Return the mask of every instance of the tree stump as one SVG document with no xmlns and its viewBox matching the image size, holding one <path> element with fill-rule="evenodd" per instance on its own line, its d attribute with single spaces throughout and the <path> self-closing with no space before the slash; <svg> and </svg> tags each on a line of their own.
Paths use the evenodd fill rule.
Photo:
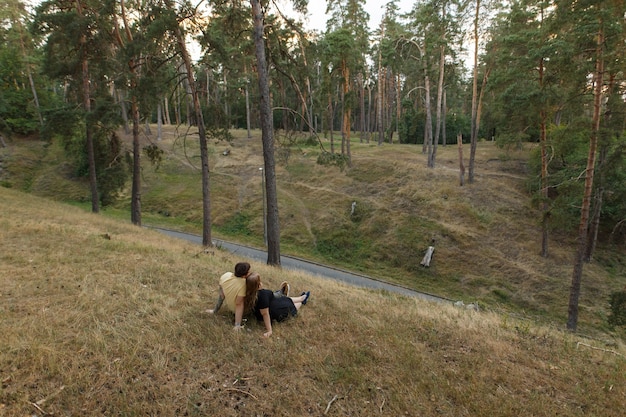
<svg viewBox="0 0 626 417">
<path fill-rule="evenodd" d="M 432 256 L 434 252 L 434 246 L 429 246 L 424 257 L 420 264 L 425 267 L 429 267 L 431 262 Z"/>
</svg>

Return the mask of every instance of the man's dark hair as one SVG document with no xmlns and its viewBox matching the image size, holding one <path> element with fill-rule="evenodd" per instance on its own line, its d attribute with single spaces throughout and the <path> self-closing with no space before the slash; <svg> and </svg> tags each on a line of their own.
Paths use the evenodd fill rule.
<svg viewBox="0 0 626 417">
<path fill-rule="evenodd" d="M 245 277 L 248 273 L 250 269 L 250 264 L 246 262 L 240 262 L 235 265 L 235 271 L 234 269 L 235 276 L 240 277 Z"/>
</svg>

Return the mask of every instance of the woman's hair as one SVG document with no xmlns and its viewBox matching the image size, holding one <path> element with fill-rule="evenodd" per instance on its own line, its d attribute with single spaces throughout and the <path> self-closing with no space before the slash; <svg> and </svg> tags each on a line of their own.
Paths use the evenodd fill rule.
<svg viewBox="0 0 626 417">
<path fill-rule="evenodd" d="M 246 262 L 240 262 L 235 265 L 235 267 L 234 272 L 236 277 L 240 277 L 241 278 L 245 277 L 248 273 L 250 269 L 250 264 Z"/>
<path fill-rule="evenodd" d="M 257 272 L 253 272 L 246 277 L 246 295 L 244 305 L 244 313 L 246 314 L 250 313 L 256 304 L 257 300 L 257 293 L 259 289 L 261 284 L 260 276 Z"/>
</svg>

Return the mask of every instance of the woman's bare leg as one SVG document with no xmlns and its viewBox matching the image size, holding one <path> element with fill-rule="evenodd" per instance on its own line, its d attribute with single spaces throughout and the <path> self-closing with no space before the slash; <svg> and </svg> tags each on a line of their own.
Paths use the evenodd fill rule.
<svg viewBox="0 0 626 417">
<path fill-rule="evenodd" d="M 296 308 L 296 310 L 299 310 L 302 305 L 306 304 L 307 301 L 310 295 L 310 292 L 306 291 L 308 292 L 304 292 L 301 296 L 297 297 L 290 297 Z"/>
</svg>

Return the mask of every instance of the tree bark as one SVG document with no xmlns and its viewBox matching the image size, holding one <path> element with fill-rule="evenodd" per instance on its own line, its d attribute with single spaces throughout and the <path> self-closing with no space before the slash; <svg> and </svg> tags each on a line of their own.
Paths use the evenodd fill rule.
<svg viewBox="0 0 626 417">
<path fill-rule="evenodd" d="M 121 114 L 124 126 L 124 131 L 127 135 L 132 133 L 129 124 L 128 115 L 128 111 L 126 106 L 125 95 L 122 90 L 120 90 L 116 89 L 117 93 L 117 98 L 118 98 L 121 110 Z"/>
<path fill-rule="evenodd" d="M 211 234 L 211 216 L 209 164 L 207 140 L 204 122 L 198 93 L 194 81 L 194 75 L 191 64 L 191 59 L 187 50 L 184 35 L 178 23 L 174 28 L 176 38 L 183 60 L 187 76 L 187 84 L 191 93 L 191 97 L 199 134 L 199 138 L 201 157 L 203 208 L 203 234 L 202 242 L 203 246 L 208 247 L 213 246 Z"/>
<path fill-rule="evenodd" d="M 141 226 L 141 152 L 139 136 L 139 112 L 137 94 L 137 67 L 135 58 L 131 58 L 128 62 L 128 68 L 130 73 L 131 108 L 132 129 L 133 143 L 133 167 L 131 197 L 131 222 L 135 225 Z M 124 0 L 120 0 L 121 17 L 124 24 L 125 31 L 128 42 L 133 42 L 133 37 L 126 14 L 126 9 Z M 114 21 L 116 39 L 121 49 L 124 45 L 117 20 Z"/>
<path fill-rule="evenodd" d="M 439 75 L 437 90 L 436 117 L 436 123 L 434 139 L 433 140 L 434 144 L 432 162 L 432 167 L 434 167 L 435 159 L 436 161 L 437 148 L 441 131 L 442 117 L 443 95 L 444 76 L 445 62 L 445 48 L 442 44 L 440 47 Z M 444 38 L 445 41 L 445 35 Z"/>
<path fill-rule="evenodd" d="M 464 168 L 463 158 L 463 154 L 462 135 L 459 133 L 457 136 L 458 151 L 459 157 L 459 184 L 460 186 L 464 186 L 465 167 Z"/>
<path fill-rule="evenodd" d="M 264 34 L 264 18 L 260 0 L 250 0 L 253 17 L 253 34 L 257 64 L 258 79 L 260 96 L 260 107 L 262 136 L 267 207 L 267 212 L 266 216 L 268 244 L 267 265 L 280 265 L 280 240 L 279 217 L 275 168 L 274 149 L 274 143 L 269 85 L 268 72 L 266 60 Z"/>
<path fill-rule="evenodd" d="M 425 96 L 425 104 L 424 102 L 426 117 L 424 135 L 424 145 L 427 150 L 427 166 L 430 168 L 434 168 L 434 162 L 433 144 L 432 121 L 431 96 L 430 91 L 430 78 L 428 73 L 428 69 L 426 53 L 426 45 L 424 45 L 421 53 L 423 65 Z"/>
<path fill-rule="evenodd" d="M 328 124 L 330 144 L 330 150 L 331 154 L 334 154 L 334 116 L 333 118 L 334 113 L 333 106 L 332 95 L 330 91 L 330 86 L 329 91 L 327 95 L 328 103 Z"/>
<path fill-rule="evenodd" d="M 445 147 L 447 144 L 447 136 L 446 128 L 447 116 L 447 94 L 445 88 L 443 92 L 442 111 L 442 145 Z"/>
<path fill-rule="evenodd" d="M 349 167 L 351 164 L 350 143 L 351 125 L 351 117 L 350 119 L 351 109 L 349 103 L 346 103 L 347 97 L 350 91 L 350 69 L 345 60 L 342 60 L 341 68 L 343 81 L 342 92 L 342 153 L 347 159 Z"/>
<path fill-rule="evenodd" d="M 579 305 L 579 300 L 583 268 L 584 258 L 586 250 L 590 208 L 593 185 L 596 154 L 600 123 L 600 117 L 602 101 L 602 95 L 604 62 L 603 51 L 604 35 L 601 27 L 597 36 L 596 57 L 596 66 L 594 74 L 594 105 L 589 150 L 586 169 L 585 181 L 579 228 L 578 243 L 577 250 L 575 256 L 568 309 L 567 329 L 571 331 L 576 331 L 578 321 Z"/>
<path fill-rule="evenodd" d="M 474 163 L 476 151 L 478 130 L 477 126 L 478 98 L 477 86 L 478 72 L 478 48 L 479 44 L 478 35 L 479 13 L 480 9 L 480 0 L 476 0 L 476 6 L 474 24 L 474 44 L 473 67 L 472 101 L 471 116 L 471 125 L 470 150 L 468 180 L 470 184 L 473 183 L 474 177 Z"/>
<path fill-rule="evenodd" d="M 157 105 L 157 141 L 161 141 L 162 139 L 162 135 L 163 117 L 163 113 L 161 101 L 159 100 L 158 104 Z"/>
<path fill-rule="evenodd" d="M 382 51 L 379 50 L 378 59 L 378 84 L 377 97 L 378 95 L 377 104 L 377 116 L 378 138 L 378 145 L 382 145 L 384 138 L 383 106 L 384 98 L 384 70 L 382 64 Z M 381 36 L 382 38 L 384 35 L 384 27 Z"/>
<path fill-rule="evenodd" d="M 546 121 L 547 117 L 545 109 L 543 107 L 540 111 L 540 132 L 541 154 L 541 193 L 543 202 L 542 203 L 542 233 L 541 256 L 545 258 L 548 257 L 548 232 L 549 214 L 548 191 L 548 171 L 547 148 L 547 134 Z M 539 80 L 540 88 L 543 89 L 544 79 L 544 61 L 541 57 L 539 65 Z"/>
<path fill-rule="evenodd" d="M 399 124 L 400 124 L 402 108 L 401 97 L 402 84 L 401 81 L 401 75 L 399 72 L 396 76 L 396 124 L 395 128 L 398 140 L 398 143 L 400 143 Z"/>
<path fill-rule="evenodd" d="M 606 160 L 608 152 L 608 146 L 604 145 L 600 147 L 598 166 L 599 172 L 599 178 L 598 185 L 594 191 L 593 204 L 593 209 L 591 214 L 590 227 L 588 231 L 586 253 L 585 251 L 584 261 L 588 263 L 591 262 L 592 257 L 596 247 L 601 215 L 603 201 L 603 197 L 605 192 L 602 168 Z"/>
<path fill-rule="evenodd" d="M 97 182 L 95 155 L 92 130 L 90 119 L 91 105 L 90 87 L 89 66 L 87 55 L 87 44 L 86 35 L 82 34 L 80 38 L 81 54 L 82 52 L 81 63 L 82 91 L 83 93 L 83 107 L 85 112 L 86 138 L 86 142 L 89 171 L 89 180 L 91 193 L 92 209 L 92 213 L 99 213 L 99 196 Z M 77 14 L 82 17 L 83 11 L 80 0 L 76 0 Z"/>
</svg>

